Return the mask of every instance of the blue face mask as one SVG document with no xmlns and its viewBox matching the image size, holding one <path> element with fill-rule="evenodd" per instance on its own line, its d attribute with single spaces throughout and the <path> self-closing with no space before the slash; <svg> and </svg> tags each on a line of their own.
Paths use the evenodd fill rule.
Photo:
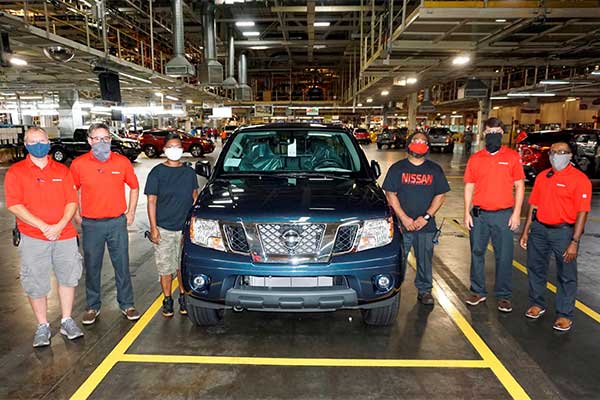
<svg viewBox="0 0 600 400">
<path fill-rule="evenodd" d="M 42 158 L 46 156 L 49 152 L 50 150 L 50 144 L 48 143 L 37 143 L 33 144 L 26 144 L 25 146 L 28 152 L 34 157 L 38 158 Z"/>
</svg>

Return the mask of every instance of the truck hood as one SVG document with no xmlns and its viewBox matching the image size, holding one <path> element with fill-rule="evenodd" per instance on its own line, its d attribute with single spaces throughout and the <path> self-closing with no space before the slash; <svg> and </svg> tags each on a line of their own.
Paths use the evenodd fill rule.
<svg viewBox="0 0 600 400">
<path fill-rule="evenodd" d="M 331 222 L 354 219 L 382 218 L 390 214 L 383 190 L 372 180 L 325 178 L 319 177 L 311 178 L 305 177 L 257 176 L 231 179 L 217 179 L 207 185 L 202 191 L 194 207 L 193 214 L 204 218 L 234 221 L 280 222 L 307 221 Z"/>
</svg>

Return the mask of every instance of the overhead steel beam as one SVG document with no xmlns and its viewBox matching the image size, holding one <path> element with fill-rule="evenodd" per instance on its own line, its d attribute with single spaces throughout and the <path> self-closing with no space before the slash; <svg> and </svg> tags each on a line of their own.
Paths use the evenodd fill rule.
<svg viewBox="0 0 600 400">
<path fill-rule="evenodd" d="M 529 18 L 535 18 L 543 15 L 549 18 L 579 18 L 583 19 L 600 18 L 600 7 L 590 8 L 520 8 L 516 7 L 510 8 L 491 7 L 483 8 L 457 8 L 435 7 L 426 7 L 424 6 L 420 8 L 420 17 L 424 19 L 489 19 L 494 20 L 500 18 L 508 19 Z"/>
<path fill-rule="evenodd" d="M 351 12 L 370 11 L 371 7 L 365 6 L 342 5 L 340 6 L 315 6 L 315 13 L 342 13 Z M 308 13 L 308 6 L 276 6 L 271 8 L 272 13 L 273 12 L 304 13 Z M 383 10 L 383 6 L 376 6 L 376 11 L 380 11 Z"/>
</svg>

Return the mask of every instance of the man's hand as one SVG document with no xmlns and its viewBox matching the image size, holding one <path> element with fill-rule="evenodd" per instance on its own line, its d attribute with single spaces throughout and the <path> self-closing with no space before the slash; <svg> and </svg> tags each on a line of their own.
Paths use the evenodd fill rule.
<svg viewBox="0 0 600 400">
<path fill-rule="evenodd" d="M 522 249 L 523 248 L 525 250 L 527 249 L 528 237 L 528 232 L 527 234 L 524 230 L 519 240 L 519 243 Z"/>
<path fill-rule="evenodd" d="M 407 216 L 403 216 L 405 217 L 400 217 L 402 224 L 408 231 L 413 231 L 416 229 L 415 222 L 413 219 Z"/>
<path fill-rule="evenodd" d="M 464 216 L 464 226 L 470 231 L 473 226 L 473 220 L 471 215 L 468 211 Z"/>
<path fill-rule="evenodd" d="M 77 225 L 81 225 L 82 223 L 82 218 L 80 214 L 78 213 L 76 213 L 73 218 L 73 222 Z"/>
<path fill-rule="evenodd" d="M 161 236 L 160 238 L 160 233 L 157 228 L 151 228 L 150 235 L 150 241 L 155 244 L 159 244 L 160 242 Z"/>
<path fill-rule="evenodd" d="M 520 225 L 520 215 L 513 213 L 510 218 L 508 224 L 510 230 L 514 232 L 514 231 L 518 230 L 518 229 Z"/>
<path fill-rule="evenodd" d="M 566 250 L 563 254 L 563 258 L 566 263 L 569 263 L 573 261 L 577 258 L 578 244 L 574 242 L 570 242 L 570 243 Z"/>
<path fill-rule="evenodd" d="M 55 241 L 59 239 L 61 233 L 64 228 L 65 227 L 60 224 L 56 224 L 52 225 L 48 225 L 46 229 L 42 231 L 44 235 L 47 239 L 51 241 Z"/>
<path fill-rule="evenodd" d="M 426 220 L 421 216 L 414 221 L 414 226 L 416 231 L 418 231 L 420 230 L 427 225 L 428 221 Z"/>
<path fill-rule="evenodd" d="M 127 225 L 130 226 L 132 225 L 135 219 L 135 216 L 134 212 L 127 212 L 126 215 Z"/>
</svg>

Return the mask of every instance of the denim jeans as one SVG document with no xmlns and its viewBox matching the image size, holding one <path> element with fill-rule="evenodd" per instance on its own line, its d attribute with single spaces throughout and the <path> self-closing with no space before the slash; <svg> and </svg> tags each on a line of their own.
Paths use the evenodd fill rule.
<svg viewBox="0 0 600 400">
<path fill-rule="evenodd" d="M 431 292 L 432 286 L 432 269 L 433 247 L 433 237 L 436 232 L 402 232 L 403 244 L 403 268 L 406 269 L 407 258 L 412 246 L 417 263 L 417 270 L 414 282 L 419 294 L 423 294 L 427 292 Z"/>
<path fill-rule="evenodd" d="M 115 273 L 118 305 L 124 310 L 134 305 L 132 282 L 129 269 L 128 238 L 126 217 L 123 215 L 115 218 L 97 219 L 83 218 L 82 227 L 82 245 L 84 253 L 84 262 L 86 274 L 86 296 L 88 309 L 101 310 L 101 272 L 105 247 L 107 247 Z"/>
<path fill-rule="evenodd" d="M 490 237 L 493 246 L 495 259 L 495 280 L 494 293 L 497 299 L 510 299 L 512 295 L 512 275 L 513 269 L 512 264 L 514 247 L 513 234 L 508 225 L 509 220 L 512 213 L 512 209 L 493 212 L 480 211 L 479 217 L 473 216 L 473 226 L 470 232 L 471 258 L 471 267 L 470 271 L 471 291 L 482 296 L 487 296 L 487 292 L 485 280 L 485 257 Z"/>
<path fill-rule="evenodd" d="M 577 264 L 576 260 L 569 263 L 564 263 L 563 254 L 570 243 L 574 228 L 569 227 L 550 229 L 535 221 L 533 221 L 529 235 L 527 249 L 527 259 L 529 290 L 529 299 L 530 305 L 537 305 L 545 309 L 546 305 L 545 298 L 547 278 L 550 257 L 554 256 L 557 269 L 557 284 L 556 307 L 557 315 L 573 319 L 577 288 Z"/>
</svg>

